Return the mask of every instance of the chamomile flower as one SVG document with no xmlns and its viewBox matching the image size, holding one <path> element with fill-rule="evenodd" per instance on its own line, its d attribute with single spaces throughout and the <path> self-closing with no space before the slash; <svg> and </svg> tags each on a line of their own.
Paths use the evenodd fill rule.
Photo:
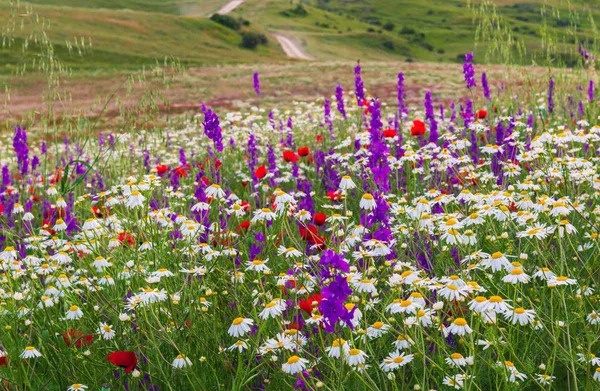
<svg viewBox="0 0 600 391">
<path fill-rule="evenodd" d="M 282 364 L 282 370 L 287 373 L 292 375 L 301 372 L 305 370 L 307 365 L 309 361 L 296 355 L 293 355 L 288 359 L 286 363 Z"/>
<path fill-rule="evenodd" d="M 98 327 L 98 332 L 102 337 L 105 340 L 110 340 L 114 337 L 116 333 L 112 327 L 112 326 L 107 323 L 101 322 L 99 328 Z"/>
<path fill-rule="evenodd" d="M 69 308 L 69 309 L 66 314 L 66 318 L 70 320 L 75 320 L 79 319 L 83 317 L 83 312 L 78 306 L 74 305 Z"/>
<path fill-rule="evenodd" d="M 277 317 L 281 315 L 285 309 L 285 304 L 282 304 L 282 301 L 274 300 L 266 304 L 264 308 L 259 314 L 259 318 L 265 320 L 269 318 L 273 318 Z"/>
<path fill-rule="evenodd" d="M 216 184 L 212 184 L 206 188 L 205 191 L 206 196 L 218 200 L 223 199 L 227 196 L 223 190 L 220 185 Z"/>
<path fill-rule="evenodd" d="M 67 391 L 77 391 L 86 390 L 88 387 L 86 385 L 77 383 L 76 384 L 72 384 L 71 386 L 67 388 Z"/>
<path fill-rule="evenodd" d="M 377 321 L 367 328 L 367 336 L 372 339 L 381 337 L 383 335 L 387 333 L 387 332 L 390 328 L 390 326 L 382 322 L 378 321 Z"/>
<path fill-rule="evenodd" d="M 355 366 L 355 367 L 362 364 L 365 364 L 366 358 L 369 358 L 368 357 L 365 352 L 359 349 L 353 348 L 345 352 L 345 357 L 344 357 L 347 363 L 351 366 Z"/>
<path fill-rule="evenodd" d="M 255 323 L 252 319 L 239 317 L 233 320 L 231 325 L 228 330 L 228 334 L 234 337 L 241 337 L 251 330 L 251 326 Z"/>
<path fill-rule="evenodd" d="M 414 355 L 410 354 L 406 355 L 397 351 L 393 353 L 386 357 L 380 365 L 384 372 L 389 372 L 408 364 L 414 359 Z"/>
<path fill-rule="evenodd" d="M 525 283 L 529 282 L 530 278 L 523 270 L 521 267 L 514 267 L 516 268 L 512 269 L 510 273 L 503 278 L 503 281 L 508 284 L 512 284 Z"/>
<path fill-rule="evenodd" d="M 41 357 L 42 355 L 35 347 L 31 346 L 27 346 L 22 353 L 21 352 L 20 358 L 25 359 Z"/>
<path fill-rule="evenodd" d="M 463 318 L 456 318 L 451 325 L 447 327 L 448 334 L 452 334 L 460 336 L 464 336 L 464 335 L 472 333 L 473 331 L 468 325 L 467 321 Z"/>
<path fill-rule="evenodd" d="M 507 310 L 504 314 L 505 318 L 513 324 L 519 323 L 522 326 L 529 324 L 535 319 L 535 311 L 530 309 L 526 310 L 523 308 L 516 308 L 513 310 Z"/>
<path fill-rule="evenodd" d="M 340 358 L 342 352 L 347 353 L 350 349 L 350 347 L 346 341 L 341 338 L 338 338 L 333 341 L 332 345 L 326 348 L 326 352 L 327 352 L 329 357 L 336 358 Z"/>
<path fill-rule="evenodd" d="M 351 190 L 357 187 L 356 186 L 356 185 L 352 180 L 350 176 L 343 176 L 341 180 L 339 185 L 339 189 L 344 191 L 345 190 Z"/>
<path fill-rule="evenodd" d="M 465 357 L 462 354 L 458 353 L 454 353 L 449 357 L 445 358 L 446 363 L 452 367 L 460 367 L 469 365 L 473 365 L 473 356 L 469 356 Z"/>
<path fill-rule="evenodd" d="M 375 209 L 376 207 L 376 202 L 372 194 L 367 193 L 362 196 L 362 197 L 359 204 L 360 208 L 364 210 L 370 211 Z"/>
<path fill-rule="evenodd" d="M 558 286 L 573 285 L 577 283 L 577 280 L 564 276 L 558 276 L 548 280 L 548 286 Z"/>
<path fill-rule="evenodd" d="M 132 209 L 141 206 L 143 206 L 145 199 L 145 197 L 137 190 L 133 191 L 132 191 L 127 200 L 126 205 L 129 209 Z"/>
<path fill-rule="evenodd" d="M 180 368 L 184 368 L 192 366 L 192 361 L 187 357 L 183 354 L 178 354 L 172 363 L 173 367 L 178 369 Z"/>
</svg>

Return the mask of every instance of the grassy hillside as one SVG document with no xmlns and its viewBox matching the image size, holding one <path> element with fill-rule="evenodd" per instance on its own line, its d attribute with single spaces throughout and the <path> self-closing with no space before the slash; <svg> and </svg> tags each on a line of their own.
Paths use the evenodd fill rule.
<svg viewBox="0 0 600 391">
<path fill-rule="evenodd" d="M 412 0 L 307 0 L 306 3 L 325 11 L 369 24 L 372 34 L 390 34 L 408 41 L 409 48 L 414 51 L 413 58 L 420 60 L 447 61 L 461 61 L 464 53 L 472 50 L 478 20 L 474 20 L 472 11 L 465 0 L 422 0 L 417 2 Z M 577 55 L 577 44 L 594 42 L 593 26 L 590 21 L 591 15 L 596 22 L 600 21 L 600 2 L 581 0 L 571 1 L 569 5 L 565 0 L 495 0 L 498 14 L 502 17 L 513 38 L 523 42 L 527 50 L 524 60 L 529 63 L 533 60 L 542 61 L 540 51 L 543 38 L 554 37 L 558 42 L 557 55 L 568 63 Z M 546 7 L 546 19 L 542 17 L 542 7 Z M 546 33 L 541 33 L 541 27 L 546 22 Z M 474 1 L 473 8 L 479 7 L 479 1 Z M 426 53 L 417 49 L 425 49 Z"/>
<path fill-rule="evenodd" d="M 224 27 L 206 18 L 199 18 L 134 11 L 118 11 L 35 5 L 34 12 L 49 23 L 44 28 L 53 43 L 55 56 L 76 69 L 136 69 L 143 65 L 168 56 L 173 56 L 179 59 L 184 65 L 193 66 L 212 64 L 224 64 L 287 61 L 279 46 L 272 41 L 253 50 L 241 48 L 242 38 L 240 33 Z M 41 25 L 33 23 L 34 15 L 20 17 L 17 21 L 12 47 L 3 47 L 0 51 L 0 69 L 7 71 L 10 66 L 23 61 L 22 46 L 27 41 L 29 46 L 25 54 L 31 57 L 36 56 L 36 45 L 30 38 L 33 31 Z M 7 25 L 9 16 L 9 6 L 3 3 L 0 7 L 0 25 Z M 76 49 L 69 50 L 69 45 L 73 45 L 74 37 L 85 42 L 85 49 L 82 56 Z M 21 18 L 25 28 L 20 28 Z M 253 25 L 251 30 L 258 30 Z"/>
<path fill-rule="evenodd" d="M 217 10 L 229 0 L 28 0 L 28 2 L 33 4 L 67 6 L 70 7 L 101 9 L 126 10 L 164 13 L 180 15 L 207 15 Z"/>
</svg>

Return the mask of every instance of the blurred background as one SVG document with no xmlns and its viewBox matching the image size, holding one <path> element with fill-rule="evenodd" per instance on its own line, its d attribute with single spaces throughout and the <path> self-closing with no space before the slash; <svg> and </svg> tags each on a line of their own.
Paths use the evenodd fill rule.
<svg viewBox="0 0 600 391">
<path fill-rule="evenodd" d="M 0 25 L 3 29 L 0 61 L 0 85 L 2 89 L 0 117 L 5 121 L 28 118 L 33 121 L 42 114 L 53 119 L 57 114 L 106 111 L 110 108 L 117 117 L 133 102 L 144 102 L 163 110 L 193 110 L 202 102 L 233 108 L 253 104 L 251 73 L 260 70 L 267 93 L 264 99 L 291 100 L 325 93 L 337 82 L 351 81 L 352 67 L 359 59 L 372 77 L 372 85 L 393 89 L 394 75 L 401 66 L 418 86 L 420 75 L 430 85 L 440 80 L 439 90 L 452 89 L 452 84 L 441 82 L 454 79 L 466 52 L 475 52 L 475 64 L 573 68 L 592 61 L 600 43 L 596 21 L 600 20 L 600 2 L 579 0 L 293 0 L 33 0 L 24 1 L 3 1 L 0 5 Z M 140 87 L 143 80 L 146 85 L 168 84 L 168 89 L 145 89 Z M 105 108 L 106 99 L 116 90 L 120 90 Z"/>
</svg>

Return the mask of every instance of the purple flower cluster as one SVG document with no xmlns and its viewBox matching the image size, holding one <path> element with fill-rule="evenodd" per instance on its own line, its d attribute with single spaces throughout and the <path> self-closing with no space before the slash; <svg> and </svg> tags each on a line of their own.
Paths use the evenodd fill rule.
<svg viewBox="0 0 600 391">
<path fill-rule="evenodd" d="M 336 93 L 337 109 L 344 119 L 345 121 L 347 118 L 347 114 L 345 108 L 343 97 L 343 90 L 340 84 L 336 88 Z"/>
<path fill-rule="evenodd" d="M 22 176 L 28 172 L 29 160 L 29 150 L 27 140 L 27 135 L 25 129 L 18 126 L 15 127 L 15 135 L 13 139 L 13 146 L 17 159 L 18 167 Z"/>
<path fill-rule="evenodd" d="M 403 72 L 399 72 L 397 78 L 398 78 L 397 87 L 397 95 L 398 107 L 398 111 L 400 115 L 406 110 L 404 103 L 404 99 L 406 95 L 404 89 L 404 76 Z"/>
<path fill-rule="evenodd" d="M 432 99 L 432 95 L 430 91 L 427 91 L 425 97 L 424 103 L 425 109 L 425 119 L 429 122 L 430 130 L 430 137 L 429 141 L 437 144 L 439 136 L 437 129 L 438 125 L 435 116 L 433 104 Z"/>
<path fill-rule="evenodd" d="M 373 174 L 375 183 L 381 191 L 389 191 L 389 175 L 390 170 L 387 158 L 389 154 L 389 149 L 383 140 L 381 131 L 382 125 L 381 119 L 380 102 L 376 99 L 371 103 L 370 140 L 369 152 L 371 152 L 369 156 L 369 167 Z"/>
<path fill-rule="evenodd" d="M 331 103 L 329 99 L 325 99 L 324 102 L 324 121 L 325 123 L 328 127 L 332 140 L 333 141 L 335 141 L 335 136 L 333 130 L 333 124 L 331 118 Z"/>
<path fill-rule="evenodd" d="M 259 73 L 257 72 L 255 72 L 253 76 L 254 89 L 257 95 L 260 95 L 260 88 Z"/>
<path fill-rule="evenodd" d="M 548 105 L 548 111 L 549 113 L 553 113 L 554 109 L 554 91 L 555 83 L 552 76 L 551 76 L 549 81 L 548 98 L 547 97 Z"/>
<path fill-rule="evenodd" d="M 354 68 L 355 80 L 355 93 L 358 105 L 363 107 L 363 101 L 365 100 L 364 89 L 364 85 L 363 81 L 361 77 L 361 68 L 359 64 Z"/>
<path fill-rule="evenodd" d="M 487 78 L 486 72 L 483 72 L 482 75 L 482 85 L 484 96 L 488 101 L 491 101 L 491 97 L 488 83 Z"/>
<path fill-rule="evenodd" d="M 344 304 L 347 299 L 353 292 L 344 276 L 337 274 L 329 285 L 323 288 L 322 293 L 323 298 L 319 304 L 319 310 L 325 320 L 325 331 L 331 333 L 335 332 L 335 325 L 339 322 L 344 322 L 353 330 L 352 320 L 356 307 L 349 311 Z"/>
<path fill-rule="evenodd" d="M 222 152 L 224 148 L 223 145 L 223 141 L 222 132 L 218 116 L 210 109 L 207 109 L 204 113 L 205 115 L 203 123 L 204 131 L 205 135 L 214 142 L 215 148 L 218 152 Z"/>
<path fill-rule="evenodd" d="M 476 87 L 475 73 L 473 63 L 472 63 L 474 56 L 472 52 L 465 54 L 465 61 L 463 65 L 463 72 L 467 88 L 471 88 Z"/>
</svg>

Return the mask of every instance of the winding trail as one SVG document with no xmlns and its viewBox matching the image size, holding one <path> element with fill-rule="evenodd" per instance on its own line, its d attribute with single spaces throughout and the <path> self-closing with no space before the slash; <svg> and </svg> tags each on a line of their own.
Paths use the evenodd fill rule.
<svg viewBox="0 0 600 391">
<path fill-rule="evenodd" d="M 284 52 L 287 56 L 291 58 L 305 60 L 310 61 L 315 60 L 315 58 L 306 53 L 302 46 L 298 42 L 295 38 L 285 35 L 278 33 L 274 33 L 274 35 L 281 46 Z M 244 3 L 244 0 L 232 0 L 227 3 L 220 9 L 215 14 L 225 15 L 231 12 Z"/>
<path fill-rule="evenodd" d="M 276 33 L 274 35 L 282 47 L 283 50 L 288 57 L 293 58 L 311 61 L 315 59 L 306 53 L 302 47 L 294 38 L 284 35 Z"/>
<path fill-rule="evenodd" d="M 242 3 L 243 5 L 244 0 L 232 0 L 224 5 L 222 8 L 217 11 L 216 10 L 216 14 L 225 15 L 231 12 L 241 5 Z"/>
</svg>

